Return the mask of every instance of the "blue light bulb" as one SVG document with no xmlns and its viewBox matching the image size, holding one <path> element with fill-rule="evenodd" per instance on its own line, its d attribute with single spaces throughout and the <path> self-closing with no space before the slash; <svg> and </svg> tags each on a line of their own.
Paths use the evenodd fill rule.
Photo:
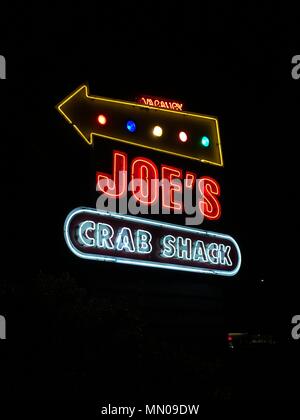
<svg viewBox="0 0 300 420">
<path fill-rule="evenodd" d="M 126 123 L 126 127 L 128 131 L 132 133 L 136 131 L 136 125 L 134 121 L 130 120 Z"/>
</svg>

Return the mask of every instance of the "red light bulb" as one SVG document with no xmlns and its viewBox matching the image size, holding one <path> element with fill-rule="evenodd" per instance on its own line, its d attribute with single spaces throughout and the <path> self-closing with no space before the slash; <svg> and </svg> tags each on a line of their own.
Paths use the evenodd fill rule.
<svg viewBox="0 0 300 420">
<path fill-rule="evenodd" d="M 181 142 L 186 142 L 188 139 L 187 133 L 183 131 L 182 130 L 179 134 L 179 138 Z"/>
<path fill-rule="evenodd" d="M 104 116 L 106 115 L 100 114 L 98 117 L 98 121 L 100 125 L 105 125 L 107 121 L 106 117 Z"/>
</svg>

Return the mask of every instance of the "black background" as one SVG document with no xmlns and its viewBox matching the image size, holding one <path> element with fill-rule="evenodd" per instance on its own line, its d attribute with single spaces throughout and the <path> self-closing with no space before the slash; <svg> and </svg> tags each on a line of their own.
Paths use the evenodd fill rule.
<svg viewBox="0 0 300 420">
<path fill-rule="evenodd" d="M 270 2 L 212 5 L 203 2 L 193 5 L 115 5 L 101 2 L 97 5 L 81 4 L 66 10 L 59 6 L 40 5 L 40 9 L 26 5 L 6 9 L 2 16 L 0 52 L 7 59 L 7 80 L 0 80 L 1 108 L 1 237 L 2 261 L 0 313 L 7 317 L 7 340 L 0 342 L 1 359 L 4 375 L 2 396 L 14 399 L 96 399 L 113 403 L 121 398 L 161 400 L 165 398 L 202 400 L 243 399 L 284 399 L 300 397 L 291 380 L 296 375 L 298 342 L 291 340 L 291 317 L 299 312 L 298 233 L 299 98 L 300 82 L 291 78 L 292 57 L 300 53 L 297 11 L 285 5 L 278 6 Z M 161 271 L 81 261 L 70 254 L 63 240 L 63 222 L 70 209 L 81 205 L 93 207 L 95 202 L 94 173 L 102 168 L 92 151 L 57 112 L 54 106 L 83 82 L 88 82 L 91 94 L 133 101 L 140 93 L 183 100 L 187 111 L 219 116 L 225 166 L 216 175 L 222 186 L 221 200 L 223 212 L 220 222 L 207 222 L 205 228 L 231 234 L 240 244 L 243 259 L 240 273 L 231 279 Z M 226 357 L 226 333 L 231 330 L 273 334 L 280 345 L 257 354 L 246 355 L 236 361 Z M 196 172 L 200 175 L 211 174 L 212 169 L 169 157 L 143 151 L 145 156 Z M 102 158 L 111 162 L 111 153 Z"/>
</svg>

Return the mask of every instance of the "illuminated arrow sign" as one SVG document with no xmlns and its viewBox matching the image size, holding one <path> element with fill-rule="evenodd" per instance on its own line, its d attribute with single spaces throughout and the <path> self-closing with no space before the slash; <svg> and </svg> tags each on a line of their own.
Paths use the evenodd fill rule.
<svg viewBox="0 0 300 420">
<path fill-rule="evenodd" d="M 92 144 L 95 137 L 114 140 L 139 146 L 219 166 L 223 166 L 223 162 L 218 123 L 217 118 L 192 113 L 180 112 L 168 109 L 161 109 L 139 104 L 88 95 L 88 86 L 83 85 L 67 97 L 57 106 L 58 110 L 88 144 Z"/>
<path fill-rule="evenodd" d="M 228 276 L 233 276 L 239 271 L 241 260 L 240 250 L 235 240 L 228 235 L 202 230 L 131 216 L 85 208 L 79 208 L 74 210 L 67 216 L 64 228 L 65 240 L 70 250 L 77 256 L 86 259 L 161 268 L 168 269 Z"/>
</svg>

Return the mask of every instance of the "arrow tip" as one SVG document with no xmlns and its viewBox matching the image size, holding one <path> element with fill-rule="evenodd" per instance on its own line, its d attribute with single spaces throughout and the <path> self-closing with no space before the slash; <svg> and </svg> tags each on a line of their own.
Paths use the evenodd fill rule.
<svg viewBox="0 0 300 420">
<path fill-rule="evenodd" d="M 75 119 L 74 108 L 76 111 L 76 107 L 86 101 L 88 94 L 88 85 L 82 85 L 79 87 L 60 102 L 56 107 L 59 112 L 73 127 L 77 132 L 84 140 L 87 144 L 91 145 L 93 141 L 92 136 L 88 130 L 84 130 L 75 123 Z"/>
</svg>

